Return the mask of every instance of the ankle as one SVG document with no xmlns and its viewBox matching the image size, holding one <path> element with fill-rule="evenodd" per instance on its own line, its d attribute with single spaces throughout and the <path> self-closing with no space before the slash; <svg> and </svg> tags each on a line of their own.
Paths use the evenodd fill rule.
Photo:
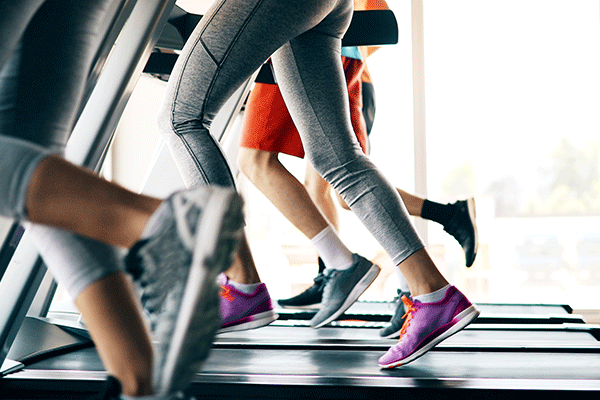
<svg viewBox="0 0 600 400">
<path fill-rule="evenodd" d="M 425 294 L 416 295 L 416 296 L 412 295 L 413 299 L 417 300 L 422 303 L 432 303 L 441 301 L 445 296 L 447 291 L 451 285 L 449 284 L 442 288 Z"/>
<path fill-rule="evenodd" d="M 152 383 L 151 375 L 142 373 L 139 374 L 132 373 L 120 376 L 114 375 L 117 378 L 121 385 L 121 391 L 122 395 L 132 397 L 148 396 L 153 394 Z"/>
<path fill-rule="evenodd" d="M 229 279 L 227 283 L 231 286 L 232 286 L 239 291 L 246 294 L 253 294 L 260 285 L 262 283 L 251 283 L 247 284 L 245 283 L 241 283 L 231 279 Z"/>
<path fill-rule="evenodd" d="M 233 282 L 237 284 L 246 285 L 257 285 L 261 283 L 260 277 L 254 274 L 240 273 L 232 273 L 228 271 L 225 274 L 227 277 L 230 284 Z"/>
</svg>

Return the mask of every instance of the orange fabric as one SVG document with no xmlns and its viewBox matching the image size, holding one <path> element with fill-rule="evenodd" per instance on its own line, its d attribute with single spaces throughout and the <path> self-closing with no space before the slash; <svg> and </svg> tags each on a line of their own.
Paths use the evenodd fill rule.
<svg viewBox="0 0 600 400">
<path fill-rule="evenodd" d="M 286 107 L 277 85 L 256 83 L 247 101 L 242 126 L 240 141 L 240 147 L 252 148 L 272 152 L 283 153 L 304 159 L 305 152 L 298 132 Z M 368 142 L 365 122 L 362 113 L 362 93 L 360 77 L 364 67 L 362 61 L 350 58 L 342 57 L 348 88 L 351 119 L 352 125 L 362 149 L 366 154 L 368 150 Z"/>
<path fill-rule="evenodd" d="M 389 7 L 385 0 L 354 0 L 354 9 L 362 11 L 363 10 L 372 10 L 385 9 L 389 9 Z"/>
</svg>

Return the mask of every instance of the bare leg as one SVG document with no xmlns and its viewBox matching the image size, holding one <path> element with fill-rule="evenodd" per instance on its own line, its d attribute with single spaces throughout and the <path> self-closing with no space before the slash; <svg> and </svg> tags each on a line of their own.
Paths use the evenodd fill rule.
<svg viewBox="0 0 600 400">
<path fill-rule="evenodd" d="M 441 274 L 430 257 L 425 248 L 422 248 L 403 261 L 398 266 L 407 280 L 410 288 L 411 295 L 414 296 L 433 292 L 442 288 L 449 283 Z"/>
<path fill-rule="evenodd" d="M 309 195 L 314 203 L 329 222 L 339 233 L 340 230 L 338 212 L 332 197 L 332 191 L 331 187 L 316 171 L 308 161 L 307 161 L 305 175 L 305 187 Z"/>
<path fill-rule="evenodd" d="M 139 239 L 148 220 L 161 201 L 132 193 L 60 158 L 49 156 L 38 165 L 30 181 L 27 193 L 26 204 L 30 221 L 66 229 L 102 242 L 129 248 Z M 152 393 L 152 347 L 139 305 L 131 289 L 127 276 L 124 272 L 116 272 L 87 286 L 74 301 L 81 312 L 103 362 L 110 374 L 120 381 L 124 395 L 143 395 Z"/>
<path fill-rule="evenodd" d="M 117 272 L 88 286 L 76 299 L 75 303 L 81 312 L 104 365 L 108 373 L 118 379 L 125 395 L 138 396 L 151 394 L 152 364 L 152 349 L 151 342 L 142 318 L 139 306 L 130 289 L 128 278 L 124 272 Z"/>
<path fill-rule="evenodd" d="M 409 213 L 409 215 L 414 216 L 420 217 L 422 208 L 423 207 L 423 203 L 425 199 L 419 197 L 415 195 L 410 194 L 402 190 L 403 189 L 396 188 L 402 199 Z"/>
<path fill-rule="evenodd" d="M 288 220 L 306 236 L 311 239 L 328 227 L 328 223 L 313 202 L 305 188 L 279 161 L 276 153 L 247 148 L 240 148 L 239 158 L 240 162 L 240 169 L 248 178 L 275 206 Z"/>
<path fill-rule="evenodd" d="M 246 236 L 244 235 L 241 240 L 237 252 L 234 256 L 233 262 L 230 268 L 224 274 L 232 281 L 244 284 L 253 284 L 261 282 Z"/>
<path fill-rule="evenodd" d="M 117 185 L 103 179 L 56 156 L 48 156 L 38 165 L 29 183 L 26 200 L 29 221 L 65 229 L 108 244 L 129 248 L 137 241 L 150 217 L 160 204 L 161 200 L 135 194 Z"/>
</svg>

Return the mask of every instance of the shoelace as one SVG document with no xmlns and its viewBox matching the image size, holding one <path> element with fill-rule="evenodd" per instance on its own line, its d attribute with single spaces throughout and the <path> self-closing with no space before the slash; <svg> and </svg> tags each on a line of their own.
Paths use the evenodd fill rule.
<svg viewBox="0 0 600 400">
<path fill-rule="evenodd" d="M 320 290 L 324 285 L 326 283 L 326 279 L 323 273 L 319 273 L 313 280 L 315 285 L 319 287 Z"/>
<path fill-rule="evenodd" d="M 172 198 L 174 215 L 177 230 L 182 241 L 188 249 L 193 249 L 194 245 L 194 237 L 186 218 L 188 211 L 195 205 L 195 201 L 192 198 L 188 199 L 185 197 L 191 193 L 181 193 L 180 195 Z"/>
<path fill-rule="evenodd" d="M 231 290 L 229 287 L 222 285 L 220 285 L 221 291 L 220 289 L 219 296 L 230 302 L 231 302 L 236 299 L 235 298 L 232 294 L 231 296 Z"/>
<path fill-rule="evenodd" d="M 332 288 L 328 285 L 329 281 L 335 276 L 337 275 L 338 271 L 336 270 L 325 270 L 325 271 L 322 275 L 322 281 L 323 295 L 323 299 L 328 298 L 330 293 L 331 293 Z M 316 277 L 315 280 L 316 282 Z"/>
<path fill-rule="evenodd" d="M 403 315 L 404 323 L 400 331 L 400 335 L 399 340 L 400 341 L 406 332 L 409 325 L 413 317 L 413 313 L 417 311 L 417 310 L 412 301 L 407 297 L 403 295 L 401 298 L 407 309 L 406 313 Z"/>
</svg>

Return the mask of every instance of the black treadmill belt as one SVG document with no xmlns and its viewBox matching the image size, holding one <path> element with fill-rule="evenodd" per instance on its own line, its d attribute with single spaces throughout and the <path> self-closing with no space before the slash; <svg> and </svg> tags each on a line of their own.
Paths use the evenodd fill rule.
<svg viewBox="0 0 600 400">
<path fill-rule="evenodd" d="M 383 353 L 379 351 L 336 351 L 332 350 L 312 351 L 230 349 L 214 349 L 199 376 L 219 383 L 221 376 L 229 378 L 236 376 L 242 381 L 248 377 L 260 375 L 271 375 L 281 382 L 291 382 L 294 376 L 313 376 L 325 379 L 333 377 L 348 379 L 361 379 L 365 381 L 391 377 L 427 379 L 458 379 L 466 382 L 471 379 L 550 380 L 593 380 L 600 390 L 600 357 L 596 354 L 573 354 L 506 352 L 446 352 L 432 351 L 406 366 L 388 370 L 379 368 L 377 361 Z"/>
<path fill-rule="evenodd" d="M 572 309 L 568 305 L 554 304 L 532 304 L 488 303 L 476 303 L 482 314 L 492 315 L 503 314 L 544 315 L 563 315 L 572 313 Z M 351 306 L 346 313 L 350 314 L 355 313 L 387 314 L 392 315 L 395 309 L 395 303 L 384 302 L 358 301 Z M 284 312 L 302 312 L 302 310 L 296 309 L 283 309 Z"/>
<path fill-rule="evenodd" d="M 477 305 L 482 313 L 474 323 L 475 324 L 585 324 L 585 320 L 579 315 L 572 314 L 572 309 L 567 305 L 534 304 L 530 305 L 522 304 L 506 304 L 484 303 Z M 335 326 L 381 328 L 388 323 L 395 310 L 396 304 L 388 302 L 357 302 L 331 324 Z M 279 308 L 275 310 L 280 314 L 277 324 L 285 326 L 309 326 L 309 322 L 318 309 L 297 309 Z"/>
<path fill-rule="evenodd" d="M 430 388 L 483 388 L 491 390 L 508 389 L 565 390 L 600 390 L 600 358 L 599 354 L 507 351 L 500 352 L 464 351 L 431 351 L 409 365 L 390 370 L 378 368 L 377 360 L 384 352 L 371 350 L 332 350 L 308 351 L 273 349 L 224 349 L 214 348 L 204 366 L 194 379 L 194 386 L 200 394 L 205 384 L 216 385 L 223 394 L 229 390 L 227 385 L 295 385 L 299 391 L 296 395 L 302 399 L 302 390 L 310 391 L 312 386 L 344 385 L 349 387 Z M 41 379 L 46 373 L 59 379 L 76 381 L 101 379 L 97 372 L 103 371 L 102 364 L 93 349 L 84 349 L 72 354 L 64 355 L 32 365 L 27 370 L 7 377 L 16 380 L 29 381 Z"/>
<path fill-rule="evenodd" d="M 215 341 L 215 347 L 220 348 L 246 347 L 259 348 L 276 348 L 320 349 L 324 348 L 347 349 L 356 348 L 386 350 L 397 341 L 392 339 L 384 339 L 380 337 L 377 330 L 369 329 L 321 328 L 317 330 L 305 327 L 296 327 L 268 326 L 256 330 L 224 333 L 216 336 Z M 437 348 L 442 349 L 527 349 L 532 350 L 546 349 L 569 351 L 578 351 L 583 350 L 595 352 L 600 356 L 600 342 L 594 336 L 590 330 L 573 328 L 573 330 L 562 329 L 528 330 L 520 326 L 505 326 L 477 329 L 466 329 L 456 334 L 439 344 Z"/>
<path fill-rule="evenodd" d="M 216 336 L 213 350 L 190 388 L 190 393 L 199 398 L 240 399 L 359 399 L 410 394 L 411 399 L 445 397 L 530 399 L 533 393 L 595 399 L 600 391 L 600 338 L 598 326 L 581 323 L 566 323 L 512 324 L 506 321 L 496 324 L 473 324 L 445 341 L 411 364 L 391 370 L 380 369 L 376 361 L 396 340 L 380 338 L 374 327 L 351 328 L 343 326 L 346 322 L 316 330 L 305 326 L 293 327 L 281 325 L 279 321 L 269 326 L 254 330 L 228 333 Z M 39 391 L 59 389 L 65 392 L 96 389 L 105 377 L 105 370 L 94 348 L 86 348 L 33 363 L 20 372 L 13 373 L 0 380 L 0 388 L 30 392 L 33 386 Z M 482 308 L 489 316 L 500 310 L 519 311 L 523 315 L 535 315 L 536 310 L 514 305 Z M 390 305 L 385 303 L 366 304 L 360 303 L 354 306 L 377 310 Z M 559 309 L 550 311 L 554 315 L 571 316 L 570 312 Z M 540 313 L 540 322 L 549 315 Z"/>
</svg>

